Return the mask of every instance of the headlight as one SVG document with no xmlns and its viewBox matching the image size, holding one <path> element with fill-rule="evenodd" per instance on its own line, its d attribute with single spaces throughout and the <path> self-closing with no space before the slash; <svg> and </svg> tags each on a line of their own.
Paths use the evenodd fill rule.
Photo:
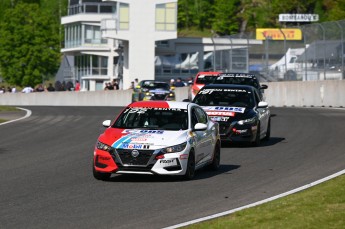
<svg viewBox="0 0 345 229">
<path fill-rule="evenodd" d="M 96 146 L 96 148 L 104 151 L 109 151 L 111 148 L 112 147 L 99 141 L 97 141 Z"/>
<path fill-rule="evenodd" d="M 248 124 L 252 124 L 255 123 L 256 119 L 256 117 L 254 117 L 252 118 L 238 121 L 237 123 L 240 125 Z"/>
<path fill-rule="evenodd" d="M 146 96 L 150 96 L 152 94 L 150 92 L 146 92 L 145 94 Z"/>
<path fill-rule="evenodd" d="M 170 93 L 169 96 L 172 97 L 175 95 L 172 93 Z"/>
<path fill-rule="evenodd" d="M 187 144 L 187 142 L 184 142 L 184 143 L 168 147 L 162 149 L 161 151 L 164 153 L 171 153 L 180 152 L 184 150 Z"/>
</svg>

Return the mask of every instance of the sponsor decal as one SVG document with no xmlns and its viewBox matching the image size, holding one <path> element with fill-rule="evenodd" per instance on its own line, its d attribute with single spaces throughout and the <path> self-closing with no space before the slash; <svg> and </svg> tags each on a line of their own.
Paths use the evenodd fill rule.
<svg viewBox="0 0 345 229">
<path fill-rule="evenodd" d="M 164 130 L 144 130 L 130 129 L 126 129 L 121 133 L 130 134 L 163 134 L 164 132 Z"/>
<path fill-rule="evenodd" d="M 147 141 L 147 138 L 131 138 L 131 141 L 136 142 L 134 141 L 142 142 Z"/>
<path fill-rule="evenodd" d="M 212 116 L 228 116 L 233 117 L 235 116 L 235 112 L 230 112 L 214 111 L 206 111 L 207 115 Z"/>
<path fill-rule="evenodd" d="M 219 116 L 210 116 L 210 118 L 212 121 L 219 122 L 225 122 L 229 120 L 229 117 Z"/>
<path fill-rule="evenodd" d="M 161 158 L 160 163 L 172 163 L 176 160 L 174 159 L 162 159 Z"/>
<path fill-rule="evenodd" d="M 177 160 L 175 159 L 162 159 L 159 161 L 161 162 L 159 163 L 164 165 L 164 167 L 177 165 Z"/>
<path fill-rule="evenodd" d="M 222 73 L 218 75 L 220 76 L 216 78 L 218 79 L 216 80 L 220 80 L 224 78 L 224 77 L 243 78 L 253 78 L 256 76 L 253 74 L 237 73 Z"/>
<path fill-rule="evenodd" d="M 245 108 L 243 107 L 223 107 L 218 106 L 214 107 L 203 107 L 203 108 L 206 112 L 213 111 L 223 111 L 232 112 L 243 113 L 245 112 Z"/>
<path fill-rule="evenodd" d="M 146 144 L 142 144 L 126 143 L 122 143 L 121 148 L 132 149 L 149 149 L 150 146 Z"/>
</svg>

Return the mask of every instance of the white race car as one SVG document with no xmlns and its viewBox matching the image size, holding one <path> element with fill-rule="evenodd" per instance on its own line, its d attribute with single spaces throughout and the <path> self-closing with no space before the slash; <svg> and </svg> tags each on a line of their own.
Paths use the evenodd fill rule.
<svg viewBox="0 0 345 229">
<path fill-rule="evenodd" d="M 218 170 L 220 163 L 220 154 L 221 144 L 218 123 L 211 121 L 203 109 L 194 103 L 183 102 L 153 101 L 143 101 L 130 104 L 122 111 L 114 121 L 109 120 L 103 121 L 103 126 L 107 127 L 104 132 L 99 137 L 94 149 L 93 168 L 93 174 L 96 179 L 101 180 L 105 180 L 109 179 L 112 173 L 139 174 L 180 175 L 187 179 L 193 179 L 196 170 L 206 166 L 214 170 Z"/>
</svg>

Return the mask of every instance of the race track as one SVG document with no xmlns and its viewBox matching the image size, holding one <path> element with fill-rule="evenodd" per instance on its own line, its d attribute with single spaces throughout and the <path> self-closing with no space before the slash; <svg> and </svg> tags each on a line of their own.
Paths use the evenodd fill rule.
<svg viewBox="0 0 345 229">
<path fill-rule="evenodd" d="M 217 172 L 199 171 L 193 181 L 184 181 L 169 177 L 116 175 L 110 182 L 96 181 L 92 175 L 92 164 L 93 148 L 98 136 L 103 131 L 102 120 L 114 118 L 122 108 L 106 107 L 24 107 L 32 111 L 32 115 L 26 119 L 0 126 L 0 228 L 161 228 L 246 205 L 293 189 L 345 169 L 345 109 L 293 108 L 271 108 L 272 118 L 271 141 L 263 143 L 260 147 L 251 147 L 223 145 L 221 152 L 221 169 Z"/>
</svg>

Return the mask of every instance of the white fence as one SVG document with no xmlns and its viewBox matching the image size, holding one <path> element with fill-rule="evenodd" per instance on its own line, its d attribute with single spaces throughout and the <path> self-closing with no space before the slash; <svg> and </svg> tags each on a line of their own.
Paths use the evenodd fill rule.
<svg viewBox="0 0 345 229">
<path fill-rule="evenodd" d="M 302 81 L 276 82 L 265 83 L 269 86 L 265 91 L 266 100 L 270 106 L 282 107 L 286 106 L 307 107 L 345 107 L 345 80 L 327 80 L 323 81 Z M 23 93 L 10 93 L 0 94 L 0 105 L 21 106 L 125 106 L 131 102 L 131 90 L 120 90 L 116 91 L 77 92 L 46 92 L 25 94 Z M 177 101 L 181 101 L 184 99 L 188 98 L 189 87 L 175 89 Z"/>
</svg>

